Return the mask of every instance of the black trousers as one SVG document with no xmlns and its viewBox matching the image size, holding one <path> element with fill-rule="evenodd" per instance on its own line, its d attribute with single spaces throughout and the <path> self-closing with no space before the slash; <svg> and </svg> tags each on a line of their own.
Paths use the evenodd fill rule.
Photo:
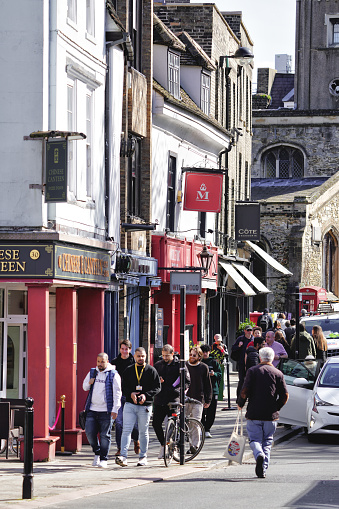
<svg viewBox="0 0 339 509">
<path fill-rule="evenodd" d="M 171 415 L 172 411 L 167 405 L 162 406 L 158 405 L 154 405 L 153 408 L 153 427 L 161 446 L 164 446 L 164 437 L 163 422 L 165 418 L 167 415 Z"/>
<path fill-rule="evenodd" d="M 205 428 L 206 429 L 204 430 L 209 432 L 214 423 L 215 419 L 217 404 L 218 399 L 218 395 L 213 394 L 212 399 L 212 400 L 209 407 L 203 410 L 202 418 L 201 421 Z"/>
</svg>

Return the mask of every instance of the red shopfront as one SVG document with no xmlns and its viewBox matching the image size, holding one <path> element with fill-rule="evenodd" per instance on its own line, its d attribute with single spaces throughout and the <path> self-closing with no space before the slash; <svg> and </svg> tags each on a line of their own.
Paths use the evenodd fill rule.
<svg viewBox="0 0 339 509">
<path fill-rule="evenodd" d="M 167 335 L 167 343 L 173 345 L 175 351 L 180 351 L 180 295 L 174 295 L 170 294 L 170 274 L 172 270 L 181 269 L 188 267 L 201 267 L 199 255 L 203 248 L 202 244 L 190 241 L 173 238 L 166 235 L 152 235 L 152 256 L 158 260 L 158 275 L 162 279 L 161 289 L 153 291 L 153 302 L 163 309 L 163 322 L 166 332 L 165 341 Z M 206 295 L 207 289 L 217 290 L 217 278 L 218 256 L 217 248 L 209 245 L 206 245 L 213 256 L 212 262 L 208 274 L 202 278 L 202 291 L 201 295 L 186 295 L 186 326 L 189 327 L 191 337 L 194 343 L 201 341 L 205 338 L 205 325 Z"/>
</svg>

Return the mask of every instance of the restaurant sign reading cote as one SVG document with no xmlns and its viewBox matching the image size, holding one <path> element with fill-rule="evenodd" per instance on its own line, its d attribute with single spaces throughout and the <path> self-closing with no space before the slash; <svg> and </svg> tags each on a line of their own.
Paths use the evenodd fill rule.
<svg viewBox="0 0 339 509">
<path fill-rule="evenodd" d="M 235 240 L 240 241 L 250 240 L 251 241 L 260 241 L 260 204 L 257 202 L 248 202 L 236 202 L 235 207 Z"/>
<path fill-rule="evenodd" d="M 45 198 L 45 202 L 67 202 L 67 142 L 66 138 L 61 140 L 51 141 L 46 141 L 46 179 Z"/>
</svg>

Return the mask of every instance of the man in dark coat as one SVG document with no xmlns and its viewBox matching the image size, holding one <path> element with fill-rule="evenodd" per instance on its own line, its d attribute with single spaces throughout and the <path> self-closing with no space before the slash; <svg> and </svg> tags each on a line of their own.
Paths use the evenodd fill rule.
<svg viewBox="0 0 339 509">
<path fill-rule="evenodd" d="M 210 430 L 215 420 L 216 411 L 219 392 L 219 387 L 221 380 L 222 376 L 222 372 L 220 364 L 217 360 L 210 356 L 211 350 L 210 345 L 204 344 L 200 347 L 203 353 L 202 362 L 208 366 L 211 383 L 212 385 L 212 394 L 213 392 L 211 403 L 209 407 L 203 410 L 202 421 L 201 421 L 205 428 L 205 438 L 212 438 Z"/>
<path fill-rule="evenodd" d="M 243 383 L 245 376 L 245 355 L 248 344 L 253 340 L 252 331 L 252 326 L 248 325 L 244 329 L 244 334 L 238 337 L 232 348 L 231 354 L 231 358 L 237 362 L 237 366 L 239 379 L 237 390 L 237 396 L 239 396 Z"/>
</svg>

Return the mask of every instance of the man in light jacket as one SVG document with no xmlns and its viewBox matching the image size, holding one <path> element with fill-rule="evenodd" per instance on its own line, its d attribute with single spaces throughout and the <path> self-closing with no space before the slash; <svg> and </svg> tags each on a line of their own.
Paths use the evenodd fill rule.
<svg viewBox="0 0 339 509">
<path fill-rule="evenodd" d="M 121 403 L 121 380 L 119 374 L 108 361 L 108 357 L 106 353 L 99 353 L 97 357 L 97 364 L 96 368 L 92 368 L 83 381 L 83 391 L 90 391 L 86 403 L 86 422 L 85 429 L 86 435 L 94 453 L 94 458 L 92 466 L 97 466 L 103 468 L 107 468 L 107 459 L 111 442 L 111 434 L 112 420 L 116 419 Z M 100 436 L 100 442 L 98 439 L 98 433 Z"/>
</svg>

